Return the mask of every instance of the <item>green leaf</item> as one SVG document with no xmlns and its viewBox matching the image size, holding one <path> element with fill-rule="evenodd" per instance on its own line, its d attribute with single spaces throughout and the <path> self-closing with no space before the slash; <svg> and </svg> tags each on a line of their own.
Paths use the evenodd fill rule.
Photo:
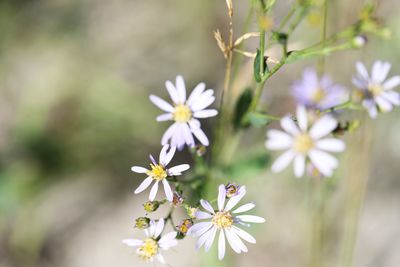
<svg viewBox="0 0 400 267">
<path fill-rule="evenodd" d="M 266 114 L 258 112 L 251 112 L 253 113 L 249 113 L 246 117 L 246 121 L 248 121 L 253 126 L 258 128 L 263 127 L 271 123 L 274 119 L 274 118 Z"/>
<path fill-rule="evenodd" d="M 262 80 L 261 70 L 261 66 L 260 61 L 261 53 L 259 49 L 257 49 L 257 53 L 255 58 L 254 61 L 254 77 L 257 83 L 261 82 Z M 265 61 L 265 60 L 262 61 L 264 71 L 264 75 L 268 70 L 268 67 Z"/>
<path fill-rule="evenodd" d="M 252 91 L 251 88 L 246 88 L 238 100 L 235 107 L 235 113 L 233 119 L 233 124 L 235 129 L 237 129 L 244 125 L 242 125 L 243 118 L 247 112 L 251 104 L 253 97 Z"/>
<path fill-rule="evenodd" d="M 237 179 L 243 178 L 256 175 L 263 170 L 267 168 L 270 162 L 270 157 L 267 153 L 263 152 L 258 152 L 256 153 L 251 153 L 237 159 L 234 163 L 229 166 L 226 166 L 223 171 L 225 174 Z"/>
</svg>

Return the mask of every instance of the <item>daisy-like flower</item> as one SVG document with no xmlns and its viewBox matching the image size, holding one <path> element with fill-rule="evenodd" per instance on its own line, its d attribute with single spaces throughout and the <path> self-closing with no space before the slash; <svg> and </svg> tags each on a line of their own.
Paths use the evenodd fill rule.
<svg viewBox="0 0 400 267">
<path fill-rule="evenodd" d="M 291 161 L 294 160 L 294 173 L 298 178 L 304 175 L 307 159 L 325 176 L 332 176 L 334 170 L 338 165 L 338 159 L 325 152 L 341 152 L 345 150 L 345 143 L 339 139 L 333 138 L 324 138 L 329 134 L 337 127 L 338 123 L 336 119 L 329 115 L 325 115 L 315 121 L 314 125 L 309 125 L 307 110 L 302 106 L 297 106 L 297 118 L 298 126 L 288 115 L 281 120 L 281 126 L 285 132 L 277 130 L 269 130 L 267 133 L 266 147 L 271 150 L 287 150 L 273 164 L 272 169 L 275 173 L 281 171 L 288 166 Z"/>
<path fill-rule="evenodd" d="M 175 166 L 176 167 L 166 168 L 172 159 L 176 151 L 176 147 L 171 147 L 168 152 L 169 145 L 168 144 L 162 147 L 159 157 L 159 163 L 156 162 L 152 155 L 150 155 L 151 162 L 150 165 L 151 169 L 150 170 L 143 167 L 135 166 L 131 168 L 132 171 L 138 173 L 143 173 L 148 176 L 139 186 L 134 192 L 136 194 L 140 193 L 150 186 L 153 180 L 155 182 L 151 189 L 149 196 L 149 200 L 152 201 L 154 200 L 158 191 L 159 182 L 163 183 L 165 195 L 167 200 L 171 202 L 173 201 L 173 193 L 169 184 L 166 177 L 177 176 L 182 175 L 182 172 L 188 170 L 190 166 L 187 164 L 183 164 Z"/>
<path fill-rule="evenodd" d="M 199 119 L 216 116 L 218 112 L 214 109 L 206 109 L 215 101 L 214 92 L 211 88 L 206 90 L 206 85 L 203 83 L 199 83 L 194 89 L 188 98 L 186 98 L 186 88 L 182 76 L 177 76 L 175 85 L 170 81 L 166 81 L 166 88 L 174 105 L 172 105 L 159 97 L 154 95 L 150 95 L 150 100 L 158 107 L 167 113 L 157 116 L 156 121 L 174 121 L 174 123 L 167 129 L 162 138 L 161 144 L 164 145 L 170 142 L 172 146 L 176 146 L 178 149 L 182 149 L 185 144 L 191 147 L 195 146 L 193 135 L 205 146 L 209 146 L 209 140 L 201 128 L 201 125 Z"/>
<path fill-rule="evenodd" d="M 306 106 L 306 107 L 321 110 L 327 109 L 340 104 L 344 102 L 348 99 L 348 95 L 347 91 L 343 86 L 339 85 L 333 83 L 331 79 L 328 75 L 324 75 L 319 79 L 317 72 L 313 69 L 309 68 L 303 72 L 303 76 L 302 80 L 296 81 L 292 86 L 292 93 L 296 100 L 298 104 Z"/>
<path fill-rule="evenodd" d="M 357 74 L 352 79 L 353 84 L 358 88 L 357 94 L 361 97 L 363 106 L 367 109 L 371 118 L 375 118 L 378 114 L 378 107 L 380 112 L 388 112 L 392 110 L 394 106 L 400 106 L 400 94 L 392 89 L 400 84 L 400 76 L 394 76 L 390 79 L 386 80 L 391 67 L 391 64 L 387 62 L 375 61 L 372 67 L 371 75 L 369 75 L 363 63 L 359 62 L 356 63 Z"/>
<path fill-rule="evenodd" d="M 242 239 L 250 243 L 256 243 L 255 238 L 237 226 L 240 225 L 245 226 L 249 226 L 249 223 L 264 223 L 266 219 L 252 215 L 239 215 L 242 213 L 251 210 L 256 206 L 252 203 L 247 203 L 231 211 L 246 193 L 245 186 L 242 186 L 236 196 L 230 198 L 225 205 L 226 195 L 226 190 L 225 185 L 219 185 L 218 204 L 218 209 L 215 211 L 207 200 L 200 200 L 201 206 L 207 211 L 196 211 L 196 218 L 203 221 L 194 224 L 189 230 L 189 234 L 200 237 L 199 238 L 196 244 L 197 249 L 204 245 L 206 252 L 210 249 L 217 233 L 219 230 L 218 245 L 218 259 L 223 260 L 225 253 L 225 236 L 233 250 L 237 253 L 245 252 L 249 251 L 241 239 Z"/>
<path fill-rule="evenodd" d="M 124 239 L 122 242 L 128 246 L 133 247 L 137 247 L 136 252 L 140 258 L 147 262 L 153 262 L 155 257 L 160 263 L 164 264 L 166 263 L 164 258 L 161 253 L 162 250 L 166 250 L 177 245 L 178 241 L 176 240 L 177 232 L 173 231 L 168 233 L 161 237 L 161 234 L 164 228 L 164 221 L 165 220 L 161 219 L 157 222 L 151 220 L 149 228 L 144 230 L 146 236 L 146 240 L 134 239 Z"/>
</svg>

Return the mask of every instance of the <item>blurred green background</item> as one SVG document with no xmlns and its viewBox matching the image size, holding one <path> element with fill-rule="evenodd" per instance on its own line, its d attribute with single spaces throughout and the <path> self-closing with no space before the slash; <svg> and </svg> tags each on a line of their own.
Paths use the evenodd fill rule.
<svg viewBox="0 0 400 267">
<path fill-rule="evenodd" d="M 189 89 L 203 81 L 220 95 L 224 72 L 224 60 L 213 39 L 212 30 L 219 28 L 225 34 L 227 25 L 225 1 L 205 0 L 198 1 L 176 0 L 151 1 L 129 0 L 1 0 L 0 7 L 0 267 L 55 266 L 59 267 L 114 266 L 145 266 L 137 258 L 133 250 L 122 245 L 121 240 L 128 237 L 141 237 L 140 231 L 133 229 L 133 219 L 144 214 L 141 205 L 148 194 L 134 196 L 133 191 L 142 178 L 130 172 L 131 165 L 147 165 L 148 153 L 159 153 L 161 134 L 168 124 L 154 122 L 159 111 L 147 100 L 150 93 L 166 96 L 164 81 L 182 73 Z M 346 211 L 352 198 L 352 189 L 358 189 L 357 177 L 369 177 L 368 190 L 361 214 L 354 254 L 354 267 L 400 267 L 400 161 L 399 109 L 371 123 L 368 118 L 362 132 L 347 138 L 350 147 L 337 176 L 329 182 L 334 192 L 326 208 L 329 230 L 326 234 L 326 266 L 336 266 L 341 254 L 342 234 L 346 224 Z M 307 242 L 309 215 L 307 208 L 307 180 L 293 178 L 290 171 L 276 175 L 267 169 L 231 179 L 246 183 L 249 192 L 247 198 L 258 203 L 257 213 L 267 218 L 267 223 L 249 230 L 257 237 L 258 245 L 249 245 L 249 253 L 237 256 L 230 251 L 227 258 L 228 266 L 303 266 L 308 253 Z M 379 1 L 378 15 L 383 18 L 392 31 L 391 40 L 370 39 L 367 47 L 359 51 L 343 52 L 327 59 L 327 71 L 339 82 L 351 88 L 350 80 L 355 60 L 360 59 L 370 64 L 374 59 L 389 60 L 393 65 L 392 74 L 400 72 L 400 33 L 399 0 Z M 287 66 L 267 83 L 263 101 L 272 113 L 282 115 L 294 108 L 288 91 L 290 84 L 300 77 L 303 68 L 316 63 L 311 61 Z M 336 31 L 355 21 L 364 1 L 331 1 L 329 32 Z M 189 238 L 165 256 L 172 266 L 202 266 L 204 252 L 196 253 L 193 240 Z M 291 41 L 292 49 L 318 40 L 318 30 L 311 20 L 305 20 Z M 257 129 L 250 132 L 243 141 L 244 147 L 263 148 L 265 129 Z M 240 91 L 251 82 L 251 61 L 245 60 L 236 84 Z M 241 29 L 248 7 L 248 1 L 235 1 L 235 27 Z M 279 1 L 273 20 L 279 22 L 293 1 Z M 254 51 L 257 44 L 250 42 L 246 49 Z M 175 161 L 184 162 L 187 155 L 181 154 Z M 214 119 L 205 127 L 209 135 Z M 257 22 L 253 20 L 250 28 L 257 29 Z"/>
</svg>

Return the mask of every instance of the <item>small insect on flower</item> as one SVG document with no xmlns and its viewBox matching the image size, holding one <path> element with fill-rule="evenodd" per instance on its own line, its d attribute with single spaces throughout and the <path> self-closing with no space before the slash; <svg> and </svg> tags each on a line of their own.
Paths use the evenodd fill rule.
<svg viewBox="0 0 400 267">
<path fill-rule="evenodd" d="M 161 250 L 166 250 L 177 245 L 178 241 L 176 240 L 177 232 L 173 231 L 161 237 L 160 236 L 164 228 L 164 221 L 165 220 L 161 219 L 157 222 L 151 220 L 149 228 L 144 230 L 145 234 L 147 238 L 145 240 L 133 239 L 124 239 L 122 242 L 128 246 L 133 247 L 137 247 L 136 252 L 140 258 L 147 262 L 153 262 L 155 257 L 160 263 L 164 264 L 166 263 L 164 258 L 161 254 Z"/>
<path fill-rule="evenodd" d="M 302 80 L 296 81 L 292 86 L 292 93 L 296 100 L 299 105 L 303 105 L 309 108 L 321 110 L 324 110 L 345 102 L 348 98 L 348 94 L 346 89 L 342 86 L 333 83 L 331 79 L 328 75 L 322 76 L 320 80 L 317 73 L 314 69 L 308 68 L 303 72 L 303 76 Z"/>
<path fill-rule="evenodd" d="M 158 107 L 167 113 L 157 116 L 156 121 L 174 121 L 174 123 L 167 129 L 162 138 L 161 144 L 164 145 L 170 142 L 172 146 L 176 146 L 180 151 L 185 145 L 185 144 L 191 147 L 195 146 L 193 135 L 205 146 L 209 146 L 209 140 L 201 128 L 201 125 L 199 119 L 216 116 L 219 113 L 214 109 L 205 109 L 215 101 L 214 92 L 212 89 L 205 90 L 207 86 L 202 82 L 195 87 L 190 96 L 186 99 L 186 89 L 184 81 L 181 76 L 176 76 L 176 86 L 170 81 L 166 81 L 166 88 L 173 102 L 173 106 L 159 97 L 154 95 L 150 95 L 150 100 Z"/>
<path fill-rule="evenodd" d="M 248 203 L 243 205 L 232 211 L 231 211 L 246 194 L 245 186 L 241 187 L 237 195 L 229 199 L 225 206 L 226 194 L 226 190 L 225 185 L 219 185 L 218 204 L 218 210 L 215 211 L 207 200 L 200 200 L 201 206 L 207 211 L 196 211 L 196 218 L 202 221 L 195 224 L 190 228 L 188 234 L 200 237 L 199 238 L 196 244 L 197 249 L 204 245 L 205 251 L 209 251 L 217 233 L 219 230 L 218 245 L 218 259 L 223 260 L 225 253 L 225 236 L 232 248 L 236 253 L 247 252 L 248 250 L 246 246 L 241 239 L 253 244 L 257 242 L 254 237 L 238 227 L 238 225 L 249 226 L 249 223 L 264 223 L 266 219 L 252 215 L 237 215 L 250 210 L 256 206 L 252 203 Z"/>
<path fill-rule="evenodd" d="M 325 176 L 332 176 L 334 170 L 338 165 L 338 160 L 326 152 L 341 152 L 345 150 L 345 143 L 341 140 L 334 138 L 328 138 L 320 139 L 331 133 L 337 127 L 338 123 L 336 119 L 329 115 L 324 115 L 320 118 L 316 120 L 314 124 L 309 127 L 307 111 L 304 106 L 297 106 L 297 116 L 298 126 L 288 115 L 281 120 L 281 127 L 286 131 L 272 130 L 267 131 L 267 140 L 265 144 L 268 149 L 273 150 L 287 150 L 274 163 L 271 170 L 278 173 L 288 166 L 290 162 L 294 159 L 294 172 L 297 177 L 303 176 L 305 172 L 306 160 L 310 159 L 312 164 Z"/>
<path fill-rule="evenodd" d="M 229 198 L 230 198 L 237 195 L 239 192 L 239 190 L 241 186 L 237 185 L 233 183 L 229 183 L 225 186 L 226 192 L 226 197 Z"/>
<path fill-rule="evenodd" d="M 393 106 L 400 106 L 400 94 L 392 89 L 399 85 L 400 85 L 400 76 L 395 76 L 385 81 L 391 68 L 391 64 L 387 62 L 375 61 L 372 67 L 371 77 L 362 62 L 357 62 L 356 64 L 357 74 L 352 79 L 353 84 L 358 88 L 356 95 L 360 97 L 364 108 L 367 109 L 371 118 L 376 118 L 378 114 L 378 108 L 380 112 L 390 112 L 393 108 Z"/>
<path fill-rule="evenodd" d="M 165 145 L 162 149 L 159 156 L 159 162 L 157 163 L 154 158 L 150 155 L 152 163 L 150 164 L 151 170 L 144 168 L 145 167 L 134 166 L 130 169 L 134 172 L 139 173 L 144 173 L 148 176 L 139 186 L 134 193 L 137 194 L 145 190 L 152 183 L 153 179 L 155 182 L 150 191 L 149 200 L 152 201 L 155 199 L 158 189 L 158 185 L 160 181 L 162 182 L 167 201 L 173 202 L 173 194 L 170 186 L 167 180 L 167 177 L 176 176 L 181 175 L 183 171 L 188 170 L 190 166 L 187 164 L 183 164 L 170 168 L 165 168 L 170 162 L 175 154 L 176 148 L 172 147 L 168 152 L 169 145 Z"/>
</svg>

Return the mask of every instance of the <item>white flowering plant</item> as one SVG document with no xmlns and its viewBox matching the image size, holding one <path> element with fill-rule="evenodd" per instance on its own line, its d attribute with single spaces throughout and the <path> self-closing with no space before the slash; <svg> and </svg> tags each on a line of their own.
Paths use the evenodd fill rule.
<svg viewBox="0 0 400 267">
<path fill-rule="evenodd" d="M 234 166 L 247 164 L 246 159 L 241 163 L 232 163 L 232 158 L 244 133 L 251 128 L 258 130 L 265 128 L 267 139 L 258 143 L 265 143 L 264 155 L 276 154 L 272 151 L 280 150 L 284 151 L 271 165 L 272 172 L 281 172 L 293 162 L 293 176 L 298 177 L 308 176 L 310 180 L 322 182 L 335 175 L 340 163 L 340 154 L 346 150 L 344 135 L 353 133 L 362 122 L 358 120 L 345 121 L 345 113 L 352 112 L 368 113 L 374 119 L 381 113 L 388 112 L 400 105 L 400 94 L 394 90 L 400 83 L 400 76 L 388 77 L 391 66 L 388 62 L 376 61 L 369 73 L 362 62 L 355 63 L 355 74 L 347 79 L 356 87 L 352 91 L 335 82 L 333 77 L 324 72 L 324 57 L 338 51 L 362 48 L 367 42 L 367 36 L 386 36 L 388 31 L 375 17 L 373 6 L 367 5 L 362 11 L 362 16 L 352 25 L 331 35 L 327 35 L 327 15 L 328 1 L 315 1 L 309 0 L 295 1 L 285 18 L 276 26 L 272 14 L 277 1 L 271 0 L 252 0 L 250 15 L 254 13 L 259 22 L 258 31 L 244 33 L 235 39 L 233 20 L 234 14 L 234 2 L 227 0 L 228 16 L 228 39 L 227 43 L 218 29 L 214 36 L 226 62 L 225 80 L 221 90 L 208 89 L 205 83 L 200 83 L 189 91 L 183 77 L 178 75 L 174 82 L 166 81 L 165 87 L 170 99 L 166 100 L 156 95 L 150 95 L 150 101 L 163 112 L 155 118 L 157 122 L 170 123 L 161 138 L 161 150 L 158 160 L 150 155 L 150 168 L 133 166 L 132 170 L 141 182 L 133 192 L 140 195 L 150 186 L 149 201 L 143 204 L 145 215 L 137 217 L 135 227 L 145 230 L 146 240 L 126 239 L 122 242 L 135 249 L 140 258 L 150 262 L 156 259 L 161 263 L 167 263 L 160 251 L 176 246 L 180 240 L 187 237 L 197 238 L 196 249 L 203 247 L 208 252 L 217 238 L 218 259 L 223 260 L 227 252 L 226 243 L 238 254 L 250 250 L 245 243 L 255 244 L 256 240 L 246 229 L 253 223 L 266 223 L 264 217 L 244 214 L 257 206 L 251 202 L 235 207 L 245 197 L 246 191 L 253 192 L 255 188 L 235 183 L 226 177 L 239 174 L 234 171 Z M 311 58 L 320 58 L 316 68 L 306 67 L 300 80 L 293 81 L 290 92 L 297 106 L 282 116 L 268 113 L 260 100 L 267 81 L 287 64 Z M 323 20 L 322 38 L 310 46 L 299 50 L 290 50 L 290 37 L 310 11 L 321 8 Z M 233 93 L 234 82 L 243 58 L 249 58 L 253 63 L 251 87 Z M 151 214 L 163 205 L 171 207 L 169 213 L 163 218 L 149 218 Z M 245 41 L 259 38 L 259 46 L 255 52 L 244 50 Z M 180 153 L 186 156 L 185 148 L 193 157 L 178 165 L 174 161 L 174 155 Z M 283 51 L 279 59 L 272 58 L 268 49 L 272 46 L 278 46 Z M 209 133 L 204 126 L 208 119 L 216 117 L 216 122 Z M 177 225 L 174 220 L 179 209 L 183 210 L 184 216 Z M 167 222 L 171 222 L 172 232 L 162 235 Z M 156 196 L 161 183 L 165 192 Z"/>
</svg>

